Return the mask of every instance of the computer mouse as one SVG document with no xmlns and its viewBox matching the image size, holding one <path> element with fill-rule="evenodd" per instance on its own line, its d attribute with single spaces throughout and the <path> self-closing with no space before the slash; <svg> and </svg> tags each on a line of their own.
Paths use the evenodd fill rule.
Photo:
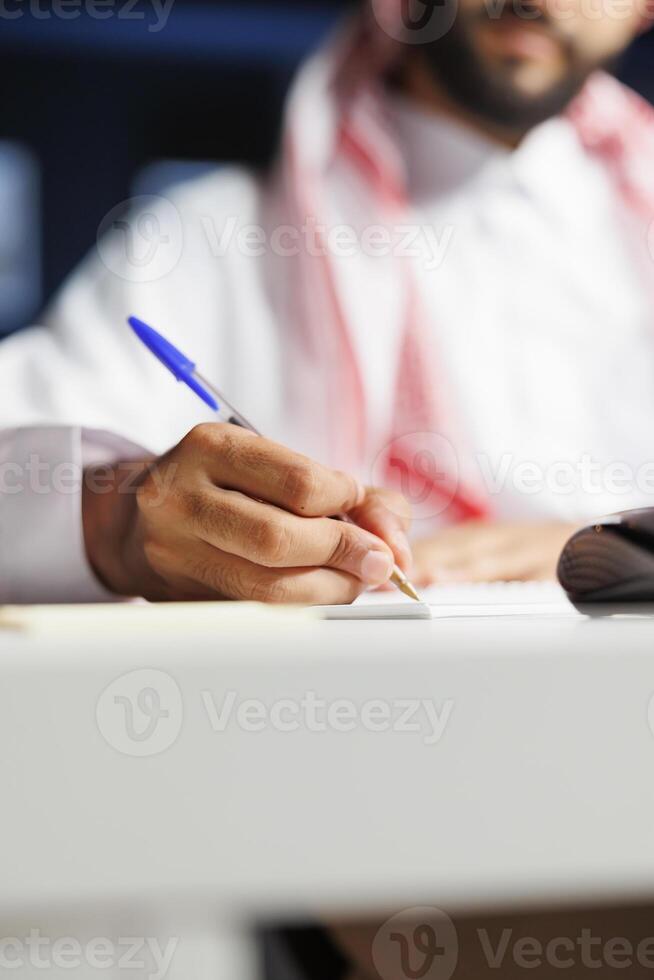
<svg viewBox="0 0 654 980">
<path fill-rule="evenodd" d="M 654 508 L 644 508 L 610 515 L 575 533 L 565 546 L 558 562 L 558 576 L 560 583 L 572 601 L 579 602 L 654 602 Z"/>
</svg>

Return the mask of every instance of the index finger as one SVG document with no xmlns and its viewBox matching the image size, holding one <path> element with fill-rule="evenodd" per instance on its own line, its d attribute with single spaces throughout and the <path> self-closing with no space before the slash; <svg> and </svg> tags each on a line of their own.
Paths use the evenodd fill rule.
<svg viewBox="0 0 654 980">
<path fill-rule="evenodd" d="M 282 445 L 232 425 L 212 425 L 205 427 L 213 431 L 202 435 L 204 456 L 210 478 L 220 487 L 235 490 L 285 509 L 300 516 L 311 517 L 330 516 L 351 510 L 365 499 L 365 489 L 354 477 L 344 472 L 326 467 Z"/>
<path fill-rule="evenodd" d="M 368 488 L 365 500 L 347 515 L 360 527 L 369 531 L 387 543 L 393 551 L 397 563 L 404 572 L 411 574 L 413 559 L 411 549 L 407 535 L 411 521 L 409 505 L 405 498 L 394 492 L 378 488 Z"/>
</svg>

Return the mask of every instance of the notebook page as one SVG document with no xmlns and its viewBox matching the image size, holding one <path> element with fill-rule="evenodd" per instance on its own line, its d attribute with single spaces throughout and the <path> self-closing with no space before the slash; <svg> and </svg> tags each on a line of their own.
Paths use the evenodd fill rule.
<svg viewBox="0 0 654 980">
<path fill-rule="evenodd" d="M 575 616 L 579 615 L 559 586 L 552 582 L 496 582 L 440 585 L 421 590 L 422 603 L 418 603 L 398 593 L 384 592 L 370 592 L 363 595 L 350 607 L 319 607 L 327 619 L 379 619 L 440 618 L 466 616 Z"/>
</svg>

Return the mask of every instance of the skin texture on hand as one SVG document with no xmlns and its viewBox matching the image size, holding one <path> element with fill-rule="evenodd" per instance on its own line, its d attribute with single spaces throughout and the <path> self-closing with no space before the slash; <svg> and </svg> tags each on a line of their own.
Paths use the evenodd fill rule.
<svg viewBox="0 0 654 980">
<path fill-rule="evenodd" d="M 438 583 L 534 580 L 554 579 L 559 556 L 567 540 L 578 529 L 577 525 L 560 522 L 520 523 L 493 523 L 482 521 L 470 521 L 445 528 L 433 536 L 416 542 L 413 547 L 414 565 L 412 575 L 415 584 L 422 587 Z"/>
<path fill-rule="evenodd" d="M 396 494 L 365 488 L 349 475 L 325 467 L 278 444 L 231 425 L 207 424 L 196 427 L 171 451 L 159 459 L 142 461 L 128 488 L 120 475 L 121 465 L 88 470 L 83 491 L 83 522 L 87 556 L 100 581 L 117 594 L 157 600 L 234 599 L 281 603 L 348 603 L 367 587 L 381 585 L 390 578 L 394 561 L 406 568 L 410 560 L 407 506 Z M 348 514 L 358 526 L 331 519 L 334 514 Z"/>
</svg>

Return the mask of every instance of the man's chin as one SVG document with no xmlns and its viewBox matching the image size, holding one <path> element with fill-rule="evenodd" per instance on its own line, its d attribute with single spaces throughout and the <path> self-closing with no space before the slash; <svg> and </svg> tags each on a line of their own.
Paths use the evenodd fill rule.
<svg viewBox="0 0 654 980">
<path fill-rule="evenodd" d="M 556 115 L 562 111 L 581 86 L 582 80 L 571 77 L 557 58 L 555 64 L 545 64 L 541 61 L 535 62 L 524 59 L 504 59 L 498 60 L 480 56 L 478 60 L 481 88 L 486 96 L 482 100 L 491 110 L 494 105 L 499 116 L 515 117 L 527 121 L 533 118 L 534 124 L 550 115 Z"/>
<path fill-rule="evenodd" d="M 441 74 L 441 80 L 450 98 L 464 110 L 479 119 L 501 129 L 522 134 L 550 118 L 562 114 L 583 85 L 584 78 L 534 71 L 526 71 L 524 66 L 508 69 L 504 65 L 502 70 L 495 69 L 478 71 L 474 85 L 470 78 L 452 77 L 446 78 Z"/>
<path fill-rule="evenodd" d="M 506 85 L 514 94 L 514 100 L 523 100 L 526 104 L 531 100 L 536 102 L 549 99 L 555 96 L 557 92 L 570 90 L 578 84 L 569 85 L 565 71 L 559 65 L 548 67 L 541 64 L 523 63 L 512 67 L 506 73 Z"/>
<path fill-rule="evenodd" d="M 520 87 L 512 87 L 500 88 L 496 86 L 493 92 L 487 91 L 484 98 L 466 103 L 460 102 L 461 106 L 478 118 L 499 128 L 519 134 L 523 134 L 549 119 L 563 113 L 578 91 L 579 87 L 558 86 L 535 92 L 526 91 Z"/>
<path fill-rule="evenodd" d="M 448 98 L 468 114 L 495 127 L 520 135 L 551 117 L 561 114 L 583 85 L 587 72 L 579 65 L 576 71 L 561 49 L 553 50 L 550 58 L 507 57 L 489 49 L 482 43 L 479 31 L 455 30 L 424 52 L 431 74 Z"/>
</svg>

